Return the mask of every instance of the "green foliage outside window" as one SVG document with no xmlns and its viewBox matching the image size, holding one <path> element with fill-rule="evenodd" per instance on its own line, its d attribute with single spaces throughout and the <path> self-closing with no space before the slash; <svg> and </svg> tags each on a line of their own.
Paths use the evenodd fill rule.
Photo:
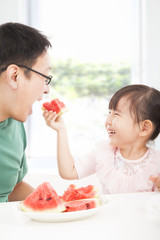
<svg viewBox="0 0 160 240">
<path fill-rule="evenodd" d="M 53 80 L 52 85 L 56 91 L 70 98 L 91 96 L 94 97 L 109 97 L 119 89 L 124 86 L 130 84 L 130 66 L 126 64 L 118 64 L 120 65 L 105 63 L 101 64 L 93 63 L 81 63 L 77 62 L 72 59 L 69 59 L 65 61 L 61 61 L 54 63 L 53 68 Z"/>
</svg>

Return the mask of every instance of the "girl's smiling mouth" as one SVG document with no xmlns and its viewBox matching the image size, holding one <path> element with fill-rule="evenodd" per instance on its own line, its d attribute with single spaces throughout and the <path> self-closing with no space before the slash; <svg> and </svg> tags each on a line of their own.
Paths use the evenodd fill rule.
<svg viewBox="0 0 160 240">
<path fill-rule="evenodd" d="M 111 129 L 107 129 L 107 131 L 110 137 L 111 136 L 116 134 L 116 132 L 115 131 Z"/>
</svg>

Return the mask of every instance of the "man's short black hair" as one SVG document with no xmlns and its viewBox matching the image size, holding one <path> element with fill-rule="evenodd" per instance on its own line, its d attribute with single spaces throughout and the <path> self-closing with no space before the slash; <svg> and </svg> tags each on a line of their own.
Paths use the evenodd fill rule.
<svg viewBox="0 0 160 240">
<path fill-rule="evenodd" d="M 46 36 L 36 29 L 23 24 L 10 22 L 0 25 L 0 69 L 1 69 L 10 65 L 11 64 L 21 64 L 25 65 L 29 67 L 32 67 L 36 61 L 38 57 L 42 55 L 50 46 L 51 48 L 51 44 L 49 41 Z"/>
</svg>

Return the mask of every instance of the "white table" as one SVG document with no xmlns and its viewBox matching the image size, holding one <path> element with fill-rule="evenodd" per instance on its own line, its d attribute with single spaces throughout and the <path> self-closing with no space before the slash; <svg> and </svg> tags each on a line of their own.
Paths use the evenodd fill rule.
<svg viewBox="0 0 160 240">
<path fill-rule="evenodd" d="M 34 239 L 39 240 L 43 239 L 63 240 L 67 239 L 72 240 L 72 239 L 77 240 L 81 239 L 88 240 L 96 240 L 100 239 L 109 240 L 160 240 L 160 216 L 151 213 L 147 207 L 148 205 L 148 201 L 154 196 L 159 193 L 148 193 L 122 194 L 109 195 L 107 196 L 110 202 L 101 212 L 87 219 L 71 222 L 49 223 L 36 222 L 25 217 L 16 210 L 16 202 L 12 203 L 0 203 L 0 240 L 23 240 Z"/>
</svg>

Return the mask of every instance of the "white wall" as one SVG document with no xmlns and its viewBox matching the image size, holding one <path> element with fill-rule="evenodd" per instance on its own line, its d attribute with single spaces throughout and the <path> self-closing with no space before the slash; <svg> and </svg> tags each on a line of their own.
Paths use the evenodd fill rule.
<svg viewBox="0 0 160 240">
<path fill-rule="evenodd" d="M 142 0 L 142 74 L 143 82 L 160 90 L 160 0 Z"/>
<path fill-rule="evenodd" d="M 141 0 L 142 5 L 140 6 L 142 7 L 141 12 L 141 28 L 142 32 L 141 35 L 141 55 L 142 77 L 142 81 L 143 83 L 151 86 L 159 90 L 160 90 L 160 0 Z M 160 150 L 160 136 L 156 139 L 155 143 L 155 147 Z"/>
<path fill-rule="evenodd" d="M 28 6 L 27 0 L 0 0 L 0 24 L 2 24 L 6 22 L 16 22 L 27 23 L 28 21 L 28 12 L 29 10 L 27 6 Z"/>
</svg>

